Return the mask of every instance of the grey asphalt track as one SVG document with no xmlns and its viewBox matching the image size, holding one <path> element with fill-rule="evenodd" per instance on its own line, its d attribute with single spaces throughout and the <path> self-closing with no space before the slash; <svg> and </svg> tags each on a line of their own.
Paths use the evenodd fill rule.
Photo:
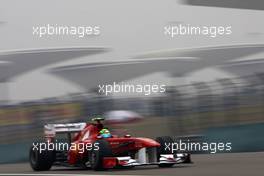
<svg viewBox="0 0 264 176">
<path fill-rule="evenodd" d="M 74 168 L 53 167 L 51 171 L 41 172 L 33 172 L 30 167 L 28 163 L 10 164 L 6 164 L 0 165 L 0 171 L 2 175 L 7 173 L 30 174 L 51 174 L 49 175 L 58 174 L 62 175 L 67 174 L 97 175 L 153 175 L 172 176 L 176 175 L 183 176 L 226 176 L 230 175 L 235 176 L 237 175 L 242 176 L 262 176 L 264 172 L 264 152 L 260 152 L 258 153 L 244 153 L 222 154 L 207 154 L 193 155 L 193 164 L 185 164 L 176 165 L 172 168 L 158 168 L 157 166 L 139 167 L 131 169 L 115 169 L 107 171 L 99 172 L 94 171 L 90 170 L 82 170 Z"/>
</svg>

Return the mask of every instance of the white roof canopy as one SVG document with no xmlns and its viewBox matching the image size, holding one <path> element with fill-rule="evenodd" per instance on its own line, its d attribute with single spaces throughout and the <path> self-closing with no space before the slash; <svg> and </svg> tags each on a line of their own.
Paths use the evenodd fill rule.
<svg viewBox="0 0 264 176">
<path fill-rule="evenodd" d="M 119 82 L 139 77 L 156 72 L 162 72 L 168 70 L 172 71 L 179 68 L 182 72 L 186 72 L 188 68 L 189 69 L 188 65 L 195 66 L 191 63 L 198 63 L 195 59 L 182 60 L 182 59 L 160 59 L 156 60 L 151 60 L 143 61 L 145 60 L 135 61 L 114 62 L 108 63 L 98 63 L 79 65 L 64 67 L 60 67 L 50 70 L 51 74 L 58 76 L 64 79 L 79 85 L 87 90 L 92 89 L 96 87 L 100 84 L 111 84 L 114 82 Z"/>
<path fill-rule="evenodd" d="M 4 66 L 8 68 L 6 69 L 0 68 L 0 80 L 6 79 L 5 80 L 11 79 L 14 77 L 41 67 L 58 62 L 64 61 L 85 56 L 106 52 L 107 50 L 106 48 L 86 47 L 80 47 L 76 48 L 72 47 L 73 48 L 58 48 L 44 49 L 22 50 L 8 51 L 0 52 L 0 61 L 3 62 L 3 61 L 10 62 L 10 64 Z"/>
<path fill-rule="evenodd" d="M 170 50 L 154 52 L 139 55 L 134 58 L 138 60 L 132 60 L 121 62 L 94 63 L 90 64 L 69 66 L 65 67 L 60 67 L 50 70 L 51 73 L 64 79 L 79 85 L 87 90 L 96 87 L 100 84 L 110 84 L 114 82 L 119 82 L 128 80 L 157 72 L 167 72 L 173 76 L 179 77 L 185 74 L 205 68 L 223 64 L 229 61 L 248 56 L 264 51 L 264 45 L 236 45 L 234 46 L 208 47 L 204 48 Z"/>
</svg>

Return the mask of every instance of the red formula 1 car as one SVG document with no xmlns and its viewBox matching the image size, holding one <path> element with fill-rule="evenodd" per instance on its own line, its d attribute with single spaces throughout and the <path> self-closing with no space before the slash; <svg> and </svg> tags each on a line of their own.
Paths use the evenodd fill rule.
<svg viewBox="0 0 264 176">
<path fill-rule="evenodd" d="M 84 167 L 89 167 L 95 170 L 103 170 L 111 168 L 126 167 L 131 167 L 145 165 L 157 165 L 160 167 L 169 167 L 179 163 L 191 163 L 190 154 L 184 153 L 173 153 L 165 150 L 166 144 L 174 141 L 169 137 L 159 137 L 155 140 L 144 138 L 132 137 L 127 135 L 120 137 L 111 134 L 106 138 L 99 133 L 104 128 L 102 122 L 101 124 L 102 118 L 95 118 L 96 123 L 51 124 L 45 125 L 45 141 L 36 143 L 33 144 L 30 150 L 29 158 L 30 164 L 33 170 L 38 171 L 49 170 L 54 165 Z M 67 134 L 67 141 L 61 139 L 59 134 Z"/>
</svg>

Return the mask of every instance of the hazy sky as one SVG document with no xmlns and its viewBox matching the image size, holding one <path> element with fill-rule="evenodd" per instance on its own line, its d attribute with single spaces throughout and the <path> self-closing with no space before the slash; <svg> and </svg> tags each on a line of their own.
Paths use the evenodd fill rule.
<svg viewBox="0 0 264 176">
<path fill-rule="evenodd" d="M 126 59 L 139 53 L 156 50 L 176 48 L 196 47 L 218 45 L 226 45 L 246 43 L 263 43 L 264 39 L 263 29 L 264 27 L 264 11 L 230 9 L 207 7 L 199 7 L 182 5 L 176 0 L 83 0 L 9 0 L 2 0 L 0 8 L 0 21 L 5 22 L 0 24 L 0 50 L 23 49 L 54 47 L 87 46 L 93 46 L 108 47 L 112 49 L 111 52 L 55 65 L 58 66 L 88 62 L 109 61 Z M 79 87 L 75 86 L 53 77 L 44 72 L 44 69 L 53 67 L 49 66 L 21 76 L 13 80 L 9 85 L 9 97 L 13 100 L 21 100 L 36 99 L 53 96 L 58 96 L 67 93 L 79 91 Z M 97 25 L 101 27 L 101 35 L 97 37 L 88 37 L 80 39 L 72 36 L 65 37 L 49 37 L 39 38 L 32 35 L 32 26 L 51 24 L 81 26 Z M 167 37 L 163 34 L 163 27 L 171 23 L 176 24 L 180 22 L 184 24 L 212 26 L 213 25 L 232 26 L 232 35 L 214 38 L 203 36 L 182 36 L 171 39 Z M 212 79 L 226 74 L 209 69 L 197 74 L 193 77 L 187 79 Z M 1 90 L 6 89 L 2 86 Z"/>
</svg>

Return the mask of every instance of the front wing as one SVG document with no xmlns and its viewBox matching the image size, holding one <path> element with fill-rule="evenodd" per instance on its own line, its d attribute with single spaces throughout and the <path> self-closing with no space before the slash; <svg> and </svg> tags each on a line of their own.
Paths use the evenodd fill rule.
<svg viewBox="0 0 264 176">
<path fill-rule="evenodd" d="M 189 154 L 185 153 L 181 153 L 183 154 L 164 154 L 160 155 L 159 161 L 150 161 L 138 159 L 133 159 L 129 156 L 123 157 L 104 157 L 103 162 L 103 164 L 104 168 L 108 169 L 118 167 L 131 167 L 138 166 L 151 165 L 170 164 L 177 164 L 184 163 L 189 156 Z"/>
</svg>

